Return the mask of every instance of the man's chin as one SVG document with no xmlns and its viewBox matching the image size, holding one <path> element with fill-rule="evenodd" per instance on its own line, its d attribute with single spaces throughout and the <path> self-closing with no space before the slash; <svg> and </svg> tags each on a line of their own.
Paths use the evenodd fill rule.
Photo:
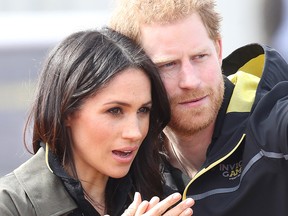
<svg viewBox="0 0 288 216">
<path fill-rule="evenodd" d="M 170 128 L 177 133 L 188 135 L 188 134 L 191 135 L 196 133 L 206 128 L 215 121 L 215 117 L 211 111 L 206 113 L 203 109 L 202 112 L 187 112 L 175 113 L 178 115 L 172 116 L 171 120 L 168 125 L 169 129 Z"/>
</svg>

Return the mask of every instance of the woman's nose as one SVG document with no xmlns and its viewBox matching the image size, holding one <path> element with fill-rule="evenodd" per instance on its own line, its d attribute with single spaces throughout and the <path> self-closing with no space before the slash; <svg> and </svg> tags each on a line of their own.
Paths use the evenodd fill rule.
<svg viewBox="0 0 288 216">
<path fill-rule="evenodd" d="M 142 135 L 141 124 L 136 116 L 135 118 L 134 118 L 129 120 L 125 125 L 123 129 L 122 136 L 125 139 L 131 139 L 133 141 L 137 141 L 141 139 L 142 139 L 143 133 Z"/>
</svg>

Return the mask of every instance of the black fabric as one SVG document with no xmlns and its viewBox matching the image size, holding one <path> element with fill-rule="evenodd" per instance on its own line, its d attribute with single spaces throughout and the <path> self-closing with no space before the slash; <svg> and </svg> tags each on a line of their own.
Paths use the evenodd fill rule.
<svg viewBox="0 0 288 216">
<path fill-rule="evenodd" d="M 71 216 L 101 216 L 90 203 L 85 199 L 82 186 L 80 181 L 75 179 L 71 177 L 67 174 L 56 156 L 49 150 L 48 159 L 49 165 L 55 175 L 57 175 L 62 181 L 67 191 L 71 196 L 74 200 L 78 206 L 78 209 L 69 214 Z M 131 202 L 131 200 L 129 197 L 129 193 L 132 188 L 132 181 L 128 173 L 128 175 L 122 178 L 118 179 L 109 178 L 107 185 L 106 193 L 110 195 L 111 200 L 110 200 L 113 206 L 109 206 L 107 214 L 115 216 L 121 215 Z M 45 146 L 42 142 L 41 146 Z"/>
<path fill-rule="evenodd" d="M 207 154 L 209 154 L 214 145 L 217 139 L 220 135 L 224 122 L 225 117 L 226 115 L 226 111 L 230 101 L 230 99 L 234 89 L 234 84 L 225 76 L 223 76 L 224 80 L 224 85 L 225 87 L 223 101 L 220 109 L 218 113 L 213 134 L 211 143 L 208 148 L 207 150 Z M 203 166 L 205 167 L 205 163 Z"/>
<path fill-rule="evenodd" d="M 227 58 L 223 59 L 222 69 L 225 76 L 228 76 L 237 72 L 239 68 L 240 68 L 246 63 L 250 60 L 264 53 L 264 51 L 263 47 L 258 44 L 249 44 L 249 45 L 237 49 L 230 54 Z"/>
</svg>

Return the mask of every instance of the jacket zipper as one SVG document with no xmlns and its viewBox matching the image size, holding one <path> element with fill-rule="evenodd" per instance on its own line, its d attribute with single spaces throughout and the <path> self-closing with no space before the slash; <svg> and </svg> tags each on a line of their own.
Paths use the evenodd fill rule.
<svg viewBox="0 0 288 216">
<path fill-rule="evenodd" d="M 207 167 L 202 169 L 198 172 L 197 173 L 191 180 L 186 187 L 183 193 L 183 198 L 181 199 L 185 200 L 187 198 L 186 196 L 188 189 L 192 183 L 202 175 L 207 172 L 214 167 L 223 161 L 235 152 L 236 150 L 240 145 L 244 138 L 245 138 L 246 134 L 243 134 L 241 138 L 235 147 L 227 154 L 223 157 L 212 163 Z"/>
</svg>

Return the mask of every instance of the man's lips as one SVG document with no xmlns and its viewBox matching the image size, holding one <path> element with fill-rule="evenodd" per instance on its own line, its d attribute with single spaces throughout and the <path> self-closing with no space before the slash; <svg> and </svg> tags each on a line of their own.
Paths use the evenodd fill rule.
<svg viewBox="0 0 288 216">
<path fill-rule="evenodd" d="M 179 102 L 179 104 L 183 105 L 187 104 L 194 103 L 198 102 L 206 98 L 208 96 L 204 96 L 202 97 L 198 97 L 194 99 L 191 99 Z"/>
</svg>

